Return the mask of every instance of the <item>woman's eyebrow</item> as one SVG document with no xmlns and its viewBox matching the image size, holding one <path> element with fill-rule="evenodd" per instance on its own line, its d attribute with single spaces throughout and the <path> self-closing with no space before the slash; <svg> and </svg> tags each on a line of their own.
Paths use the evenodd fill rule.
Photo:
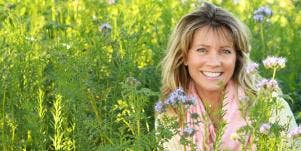
<svg viewBox="0 0 301 151">
<path fill-rule="evenodd" d="M 225 46 L 221 46 L 220 48 L 233 48 L 233 45 L 223 45 Z"/>
<path fill-rule="evenodd" d="M 229 47 L 234 47 L 234 44 L 230 42 L 225 42 L 227 43 L 222 43 L 220 46 L 220 48 Z"/>
<path fill-rule="evenodd" d="M 212 47 L 210 45 L 202 44 L 197 44 L 196 47 L 201 47 L 199 46 L 206 47 Z"/>
<path fill-rule="evenodd" d="M 233 48 L 233 45 L 231 44 L 227 44 L 219 46 L 219 48 Z M 199 44 L 194 47 L 213 47 L 211 45 L 203 44 Z"/>
</svg>

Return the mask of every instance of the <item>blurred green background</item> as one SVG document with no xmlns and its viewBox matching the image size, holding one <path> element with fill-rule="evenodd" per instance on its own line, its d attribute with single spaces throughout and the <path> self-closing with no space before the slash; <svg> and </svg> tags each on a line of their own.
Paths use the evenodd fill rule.
<svg viewBox="0 0 301 151">
<path fill-rule="evenodd" d="M 108 0 L 0 0 L 0 7 L 0 150 L 126 150 L 155 150 L 157 143 L 155 137 L 154 126 L 153 105 L 159 99 L 160 91 L 160 69 L 158 65 L 164 54 L 169 36 L 173 28 L 181 16 L 199 7 L 202 1 L 192 0 Z M 228 10 L 248 25 L 252 34 L 252 51 L 251 58 L 255 61 L 260 63 L 269 55 L 282 56 L 288 59 L 286 68 L 280 71 L 276 77 L 299 123 L 301 123 L 301 0 L 212 0 L 211 2 Z M 272 17 L 267 17 L 261 22 L 254 21 L 253 16 L 254 11 L 262 6 L 269 7 L 273 12 Z M 271 73 L 265 70 L 261 65 L 260 72 L 263 77 L 270 77 Z"/>
</svg>

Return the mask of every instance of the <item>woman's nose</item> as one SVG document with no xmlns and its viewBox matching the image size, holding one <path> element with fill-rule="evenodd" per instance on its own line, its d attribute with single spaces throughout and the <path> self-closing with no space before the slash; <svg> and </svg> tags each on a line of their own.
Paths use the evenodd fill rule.
<svg viewBox="0 0 301 151">
<path fill-rule="evenodd" d="M 209 57 L 205 60 L 207 60 L 206 64 L 210 66 L 220 66 L 221 64 L 221 58 L 216 54 L 212 54 L 207 56 Z"/>
</svg>

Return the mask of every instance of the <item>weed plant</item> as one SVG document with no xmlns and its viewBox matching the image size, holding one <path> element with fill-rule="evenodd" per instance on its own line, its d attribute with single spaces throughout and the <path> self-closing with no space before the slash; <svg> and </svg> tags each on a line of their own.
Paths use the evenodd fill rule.
<svg viewBox="0 0 301 151">
<path fill-rule="evenodd" d="M 201 1 L 193 0 L 148 0 L 144 1 L 136 0 L 77 0 L 73 1 L 41 0 L 24 0 L 20 1 L 8 0 L 1 0 L 0 5 L 0 128 L 0 150 L 91 150 L 156 150 L 159 142 L 155 137 L 153 104 L 159 99 L 160 87 L 160 69 L 158 65 L 164 54 L 170 33 L 180 17 L 200 6 Z M 284 93 L 291 97 L 294 102 L 287 99 L 300 123 L 301 117 L 301 88 L 300 48 L 301 4 L 298 0 L 282 1 L 267 1 L 255 0 L 251 1 L 211 0 L 214 4 L 224 7 L 232 12 L 245 22 L 250 27 L 252 35 L 252 59 L 260 63 L 263 56 L 271 55 L 288 57 L 287 67 L 278 74 L 279 83 Z M 254 13 L 260 6 L 267 6 L 273 11 L 272 15 L 260 22 L 253 19 Z M 272 74 L 260 68 L 260 73 L 266 78 Z"/>
</svg>

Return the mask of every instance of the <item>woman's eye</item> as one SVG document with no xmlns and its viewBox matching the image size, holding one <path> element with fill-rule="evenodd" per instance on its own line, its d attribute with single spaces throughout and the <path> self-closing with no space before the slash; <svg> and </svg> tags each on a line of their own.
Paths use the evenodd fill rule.
<svg viewBox="0 0 301 151">
<path fill-rule="evenodd" d="M 223 51 L 224 54 L 231 54 L 233 52 L 231 50 L 225 49 Z"/>
<path fill-rule="evenodd" d="M 204 48 L 200 48 L 196 50 L 201 53 L 205 53 L 206 51 L 206 49 Z"/>
</svg>

